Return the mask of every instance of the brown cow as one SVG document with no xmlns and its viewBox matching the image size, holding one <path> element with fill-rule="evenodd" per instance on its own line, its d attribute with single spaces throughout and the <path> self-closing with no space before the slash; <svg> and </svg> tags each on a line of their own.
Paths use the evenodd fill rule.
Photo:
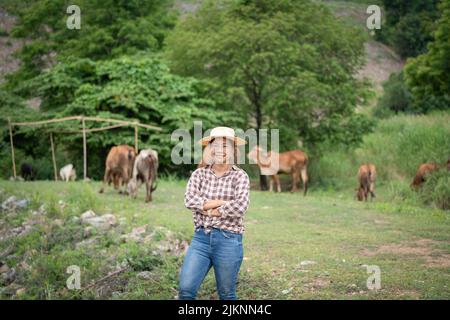
<svg viewBox="0 0 450 320">
<path fill-rule="evenodd" d="M 152 202 L 152 192 L 156 190 L 156 184 L 154 187 L 154 183 L 156 182 L 158 167 L 159 165 L 158 160 L 158 156 L 157 152 L 151 149 L 140 150 L 140 154 L 136 157 L 134 165 L 132 177 L 128 184 L 128 189 L 129 193 L 132 198 L 136 198 L 138 189 L 143 182 L 146 186 L 146 198 L 145 202 Z"/>
<path fill-rule="evenodd" d="M 368 195 L 370 192 L 371 199 L 375 198 L 374 188 L 375 188 L 376 173 L 376 169 L 375 165 L 371 164 L 364 164 L 360 166 L 357 174 L 358 178 L 359 186 L 356 190 L 357 190 L 357 198 L 360 202 L 364 200 L 367 201 Z"/>
<path fill-rule="evenodd" d="M 269 191 L 273 191 L 273 184 L 275 181 L 277 188 L 277 192 L 281 192 L 280 180 L 278 174 L 279 173 L 287 173 L 292 175 L 292 187 L 291 192 L 294 192 L 298 190 L 297 186 L 301 179 L 303 182 L 304 195 L 306 196 L 308 179 L 307 171 L 308 157 L 302 150 L 295 150 L 279 153 L 273 151 L 265 152 L 258 146 L 255 146 L 247 155 L 249 159 L 255 161 L 258 165 L 262 174 L 270 176 L 270 186 Z M 278 169 L 275 168 L 278 161 Z"/>
<path fill-rule="evenodd" d="M 131 177 L 135 158 L 136 156 L 135 149 L 127 145 L 121 145 L 112 147 L 107 157 L 106 162 L 104 178 L 102 187 L 99 192 L 103 194 L 106 184 L 114 183 L 114 187 L 116 190 L 120 188 L 120 186 L 126 185 Z M 128 193 L 125 189 L 124 193 Z M 119 193 L 122 193 L 120 190 Z"/>
<path fill-rule="evenodd" d="M 411 185 L 412 188 L 417 189 L 421 186 L 424 181 L 425 183 L 425 177 L 430 174 L 435 170 L 441 168 L 447 168 L 447 170 L 450 170 L 450 160 L 449 158 L 445 164 L 441 166 L 433 162 L 424 163 L 420 165 L 412 182 Z"/>
</svg>

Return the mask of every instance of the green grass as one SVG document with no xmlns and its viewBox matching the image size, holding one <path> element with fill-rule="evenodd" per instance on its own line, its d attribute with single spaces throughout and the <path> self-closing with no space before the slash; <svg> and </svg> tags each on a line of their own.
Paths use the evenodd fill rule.
<svg viewBox="0 0 450 320">
<path fill-rule="evenodd" d="M 245 219 L 244 256 L 237 293 L 241 299 L 450 299 L 450 268 L 450 221 L 448 212 L 390 199 L 388 186 L 378 189 L 378 198 L 372 203 L 362 203 L 354 201 L 352 190 L 333 192 L 312 191 L 307 197 L 286 192 L 279 194 L 256 191 L 251 191 L 251 203 Z M 36 298 L 65 299 L 75 298 L 152 299 L 173 299 L 176 294 L 178 272 L 183 259 L 169 256 L 153 256 L 150 247 L 141 244 L 123 243 L 117 240 L 121 233 L 129 232 L 133 228 L 147 224 L 152 227 L 163 226 L 176 233 L 179 238 L 189 240 L 193 233 L 192 214 L 182 205 L 186 181 L 160 181 L 152 204 L 145 204 L 143 189 L 136 201 L 117 194 L 111 189 L 101 195 L 97 193 L 101 183 L 23 182 L 0 181 L 0 201 L 12 194 L 32 199 L 31 210 L 45 202 L 52 211 L 52 218 L 42 224 L 43 230 L 32 232 L 23 239 L 16 239 L 14 251 L 6 261 L 20 271 L 15 284 L 26 289 L 25 294 L 17 296 L 4 292 L 0 297 L 32 299 Z M 93 248 L 76 248 L 73 244 L 79 241 L 80 226 L 70 223 L 70 219 L 91 207 L 97 214 L 112 213 L 126 222 L 101 237 Z M 65 290 L 65 268 L 72 263 L 82 267 L 82 286 L 105 275 L 110 268 L 124 259 L 131 261 L 131 269 L 108 281 L 103 287 L 78 293 Z M 380 266 L 381 272 L 381 290 L 371 292 L 366 286 L 367 274 L 363 264 Z M 212 270 L 201 287 L 199 299 L 217 298 Z M 0 222 L 11 227 L 18 225 L 30 216 L 29 209 L 20 211 L 15 218 L 6 218 L 2 212 Z M 66 221 L 63 227 L 48 229 L 49 221 L 57 217 Z M 143 270 L 150 270 L 155 276 L 148 280 L 140 280 L 135 274 Z M 23 272 L 19 263 L 25 258 L 31 269 Z M 69 205 L 62 212 L 56 205 L 60 199 Z M 0 253 L 12 244 L 0 240 Z M 317 264 L 301 267 L 300 261 L 313 260 Z"/>
</svg>

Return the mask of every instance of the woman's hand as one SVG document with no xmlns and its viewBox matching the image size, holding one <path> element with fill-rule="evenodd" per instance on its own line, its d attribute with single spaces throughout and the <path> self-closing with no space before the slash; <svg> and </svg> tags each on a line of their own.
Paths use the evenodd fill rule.
<svg viewBox="0 0 450 320">
<path fill-rule="evenodd" d="M 214 209 L 219 207 L 227 203 L 227 201 L 221 200 L 209 200 L 205 202 L 203 206 L 203 210 L 206 211 L 210 209 Z"/>
<path fill-rule="evenodd" d="M 218 208 L 213 208 L 215 209 L 204 210 L 203 209 L 202 214 L 208 216 L 220 217 L 221 215 L 219 211 L 218 212 Z"/>
</svg>

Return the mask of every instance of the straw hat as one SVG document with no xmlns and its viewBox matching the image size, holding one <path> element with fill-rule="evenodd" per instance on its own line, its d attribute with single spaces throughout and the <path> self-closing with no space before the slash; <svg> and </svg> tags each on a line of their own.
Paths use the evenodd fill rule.
<svg viewBox="0 0 450 320">
<path fill-rule="evenodd" d="M 227 127 L 216 127 L 211 130 L 211 131 L 210 135 L 202 139 L 197 142 L 201 144 L 204 146 L 208 144 L 209 142 L 215 138 L 223 137 L 234 141 L 236 145 L 242 145 L 247 144 L 245 140 L 235 136 L 235 133 L 234 129 Z"/>
</svg>

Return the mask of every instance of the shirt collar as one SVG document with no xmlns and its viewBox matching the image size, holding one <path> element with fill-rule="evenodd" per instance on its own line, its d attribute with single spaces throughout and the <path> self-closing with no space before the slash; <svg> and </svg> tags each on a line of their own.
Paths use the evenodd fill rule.
<svg viewBox="0 0 450 320">
<path fill-rule="evenodd" d="M 231 168 L 231 170 L 237 171 L 238 169 L 239 171 L 239 167 L 237 167 L 234 163 Z M 215 173 L 212 170 L 212 165 L 210 164 L 209 164 L 204 167 L 210 170 L 211 170 L 212 173 Z M 224 176 L 229 174 L 227 171 Z"/>
</svg>

